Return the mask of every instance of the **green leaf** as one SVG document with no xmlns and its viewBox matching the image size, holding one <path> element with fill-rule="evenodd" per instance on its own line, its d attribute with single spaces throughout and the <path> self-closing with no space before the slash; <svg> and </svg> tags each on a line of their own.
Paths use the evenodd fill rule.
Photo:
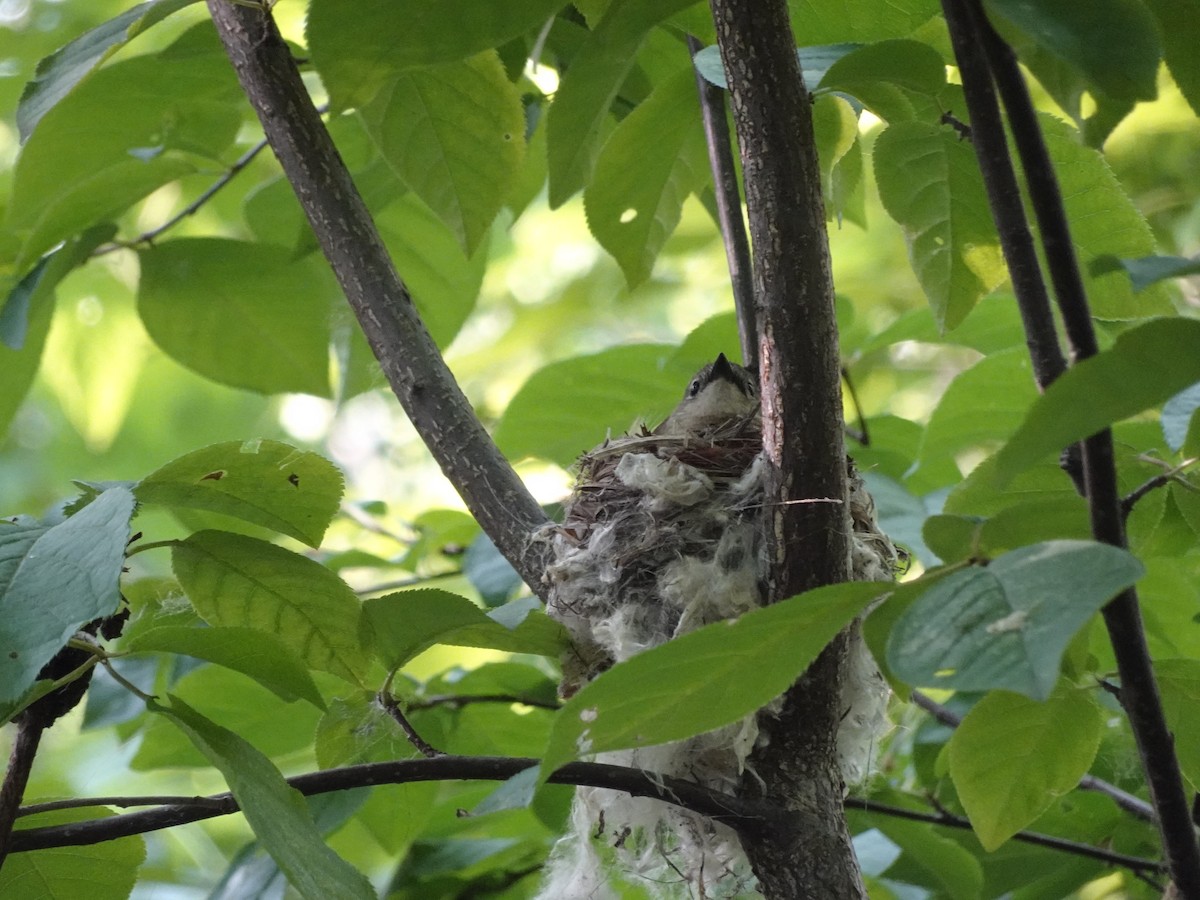
<svg viewBox="0 0 1200 900">
<path fill-rule="evenodd" d="M 324 670 L 361 686 L 369 660 L 358 639 L 358 625 L 362 605 L 346 583 L 314 561 L 264 541 L 225 532 L 201 531 L 174 546 L 172 558 L 173 571 L 199 614 L 212 625 L 246 626 L 281 637 L 312 668 Z"/>
<path fill-rule="evenodd" d="M 10 854 L 0 872 L 0 895 L 11 900 L 66 900 L 86 894 L 87 900 L 126 900 L 137 885 L 139 869 L 146 859 L 145 839 L 135 834 L 89 845 L 45 848 L 34 852 Z M 57 810 L 18 818 L 17 834 L 23 829 L 40 828 L 89 820 L 103 820 L 116 815 L 107 808 Z"/>
<path fill-rule="evenodd" d="M 440 348 L 447 348 L 475 307 L 488 261 L 488 240 L 484 240 L 473 255 L 465 255 L 456 236 L 432 211 L 413 194 L 407 194 L 375 214 L 377 226 L 405 284 L 409 289 L 424 324 Z M 378 362 L 370 355 L 368 364 L 378 377 Z"/>
<path fill-rule="evenodd" d="M 1200 406 L 1200 383 L 1191 386 L 1176 394 L 1164 403 L 1161 414 L 1161 423 L 1164 439 L 1171 450 L 1178 452 L 1185 444 L 1194 413 Z"/>
<path fill-rule="evenodd" d="M 139 502 L 205 510 L 231 516 L 286 534 L 317 548 L 336 512 L 343 492 L 341 471 L 320 455 L 273 440 L 254 440 L 225 442 L 197 450 L 169 462 L 139 482 L 134 490 Z"/>
<path fill-rule="evenodd" d="M 930 486 L 957 481 L 957 468 L 946 464 L 964 451 L 994 448 L 1017 429 L 1030 405 L 1038 396 L 1027 349 L 1020 347 L 991 354 L 958 375 L 946 390 L 930 418 L 921 446 L 916 477 L 932 479 Z"/>
<path fill-rule="evenodd" d="M 1020 427 L 996 457 L 995 478 L 1001 485 L 1037 461 L 1109 426 L 1158 405 L 1184 389 L 1200 381 L 1200 321 L 1180 318 L 1156 319 L 1122 333 L 1111 348 L 1073 366 L 1033 403 Z"/>
<path fill-rule="evenodd" d="M 1115 263 L 1121 267 L 1128 275 L 1134 291 L 1138 293 L 1150 285 L 1163 280 L 1200 274 L 1200 259 L 1171 256 L 1152 255 L 1131 259 L 1116 259 Z M 1104 265 L 1108 260 L 1100 257 L 1093 269 L 1107 269 Z"/>
<path fill-rule="evenodd" d="M 707 155 L 694 75 L 689 66 L 663 82 L 617 126 L 604 145 L 595 165 L 594 174 L 583 195 L 588 226 L 599 243 L 619 262 L 631 289 L 649 278 L 657 256 L 679 221 L 685 199 L 707 175 Z"/>
<path fill-rule="evenodd" d="M 1083 690 L 1061 690 L 1041 703 L 1007 691 L 991 692 L 972 708 L 949 742 L 950 773 L 961 801 L 985 850 L 993 851 L 1045 811 L 1055 799 L 1074 789 L 1095 759 L 1103 729 L 1103 717 L 1099 708 Z"/>
<path fill-rule="evenodd" d="M 41 532 L 38 526 L 0 523 L 0 648 L 0 704 L 16 700 L 32 686 L 41 668 L 52 659 L 82 624 L 116 611 L 120 596 L 118 587 L 135 499 L 126 487 L 116 487 L 106 491 L 75 515 Z"/>
<path fill-rule="evenodd" d="M 1128 196 L 1101 153 L 1081 143 L 1077 131 L 1065 122 L 1053 116 L 1040 114 L 1039 123 L 1056 172 L 1070 224 L 1072 241 L 1083 272 L 1086 292 L 1094 317 L 1106 320 L 1128 320 L 1175 313 L 1169 296 L 1163 285 L 1152 285 L 1136 294 L 1124 272 L 1109 269 L 1096 262 L 1110 257 L 1133 258 L 1154 254 L 1156 247 L 1155 239 L 1144 217 Z"/>
<path fill-rule="evenodd" d="M 419 753 L 393 719 L 376 700 L 374 693 L 364 692 L 332 701 L 317 727 L 314 748 L 318 765 L 325 769 L 341 766 L 373 762 L 381 762 L 415 757 Z"/>
<path fill-rule="evenodd" d="M 936 0 L 889 0 L 885 4 L 873 0 L 789 0 L 788 5 L 793 32 L 799 43 L 813 44 L 846 41 L 879 41 L 901 35 L 908 35 L 939 12 L 940 8 Z"/>
<path fill-rule="evenodd" d="M 338 110 L 367 103 L 395 74 L 406 69 L 461 60 L 502 44 L 529 31 L 540 29 L 565 3 L 561 0 L 373 0 L 314 0 L 308 10 L 306 37 L 314 63 L 330 93 L 333 107 Z"/>
<path fill-rule="evenodd" d="M 325 843 L 315 825 L 303 797 L 286 783 L 279 771 L 269 759 L 236 734 L 208 720 L 174 696 L 169 707 L 153 704 L 153 710 L 174 722 L 221 772 L 256 836 L 301 896 L 310 900 L 324 900 L 331 897 L 375 900 L 375 892 L 365 877 L 333 852 Z"/>
<path fill-rule="evenodd" d="M 940 889 L 934 895 L 960 900 L 976 900 L 983 895 L 984 875 L 980 861 L 966 848 L 946 834 L 946 830 L 926 823 L 887 816 L 873 816 L 870 820 L 874 826 L 903 851 L 901 864 L 910 875 L 904 881 L 914 881 Z M 885 790 L 872 797 L 883 803 L 918 812 L 927 812 L 928 807 L 915 804 L 907 795 Z M 851 822 L 862 814 L 851 814 Z"/>
<path fill-rule="evenodd" d="M 844 98 L 828 95 L 814 97 L 812 104 L 813 126 L 822 180 L 823 195 L 828 199 L 833 196 L 833 169 L 855 145 L 858 138 L 858 119 L 849 103 Z"/>
<path fill-rule="evenodd" d="M 1200 18 L 1196 14 L 1195 0 L 1146 0 L 1146 5 L 1157 19 L 1163 43 L 1166 64 L 1177 85 L 1195 113 L 1200 115 L 1200 59 L 1195 52 L 1196 46 L 1200 45 Z"/>
<path fill-rule="evenodd" d="M 675 348 L 652 344 L 615 347 L 590 356 L 577 357 L 549 364 L 533 374 L 513 398 L 495 430 L 495 440 L 503 452 L 514 460 L 533 455 L 568 467 L 583 453 L 604 439 L 607 431 L 625 421 L 631 428 L 636 417 L 664 418 L 677 401 L 695 369 L 667 363 Z"/>
<path fill-rule="evenodd" d="M 985 5 L 991 14 L 1016 29 L 1031 44 L 1076 68 L 1101 92 L 1115 98 L 1127 100 L 1150 100 L 1156 97 L 1156 77 L 1160 54 L 1158 34 L 1153 17 L 1139 0 L 1095 0 L 1085 6 L 1066 0 L 1033 3 L 1028 0 L 986 0 Z"/>
<path fill-rule="evenodd" d="M 1197 719 L 1195 712 L 1200 701 L 1200 660 L 1178 658 L 1157 660 L 1154 666 L 1168 726 L 1173 736 L 1176 750 L 1184 777 L 1193 791 L 1200 787 L 1200 723 Z"/>
<path fill-rule="evenodd" d="M 619 663 L 582 688 L 556 716 L 541 768 L 543 779 L 567 762 L 591 753 L 657 744 L 692 736 L 730 723 L 759 708 L 785 691 L 847 623 L 892 586 L 883 583 L 851 582 L 824 587 L 748 613 L 735 620 L 714 623 Z M 748 670 L 758 673 L 752 680 L 744 677 Z"/>
<path fill-rule="evenodd" d="M 934 121 L 941 114 L 937 98 L 946 85 L 945 65 L 940 55 L 929 45 L 913 40 L 885 40 L 854 50 L 832 64 L 818 85 L 819 91 L 836 91 L 851 95 L 878 116 L 890 123 L 919 119 Z"/>
<path fill-rule="evenodd" d="M 1005 281 L 1006 273 L 974 152 L 952 130 L 916 121 L 893 124 L 878 136 L 873 153 L 880 198 L 888 214 L 904 228 L 911 264 L 931 305 L 940 328 L 955 328 L 967 315 L 979 299 Z"/>
<path fill-rule="evenodd" d="M 854 43 L 839 43 L 826 45 L 804 46 L 797 49 L 797 56 L 804 82 L 812 90 L 819 84 L 831 66 L 844 56 L 858 49 L 862 45 Z M 707 81 L 720 88 L 727 89 L 728 85 L 718 46 L 714 44 L 703 48 L 693 55 L 693 63 L 696 69 Z"/>
<path fill-rule="evenodd" d="M 105 223 L 72 238 L 45 256 L 13 287 L 0 312 L 0 353 L 0 434 L 4 434 L 36 378 L 55 307 L 55 289 L 66 275 L 87 259 L 96 247 L 113 236 L 115 228 Z"/>
<path fill-rule="evenodd" d="M 449 227 L 469 255 L 474 252 L 516 183 L 525 150 L 525 121 L 520 95 L 508 80 L 497 53 L 491 51 L 461 61 L 402 73 L 361 110 L 367 130 L 394 171 Z"/>
<path fill-rule="evenodd" d="M 567 644 L 561 625 L 546 617 L 536 599 L 526 598 L 486 612 L 464 597 L 445 591 L 433 589 L 419 589 L 394 593 L 365 601 L 363 625 L 371 630 L 376 653 L 388 670 L 395 670 L 422 651 L 436 643 L 487 648 L 557 657 Z"/>
<path fill-rule="evenodd" d="M 180 38 L 181 48 L 170 48 L 155 56 L 139 57 L 108 66 L 87 79 L 44 116 L 24 147 L 13 174 L 12 194 L 6 225 L 24 241 L 14 269 L 22 273 L 56 243 L 94 224 L 110 220 L 160 185 L 197 170 L 199 161 L 216 159 L 232 144 L 241 122 L 240 87 L 210 24 L 205 23 Z"/>
<path fill-rule="evenodd" d="M 209 661 L 249 676 L 285 701 L 303 699 L 320 709 L 325 709 L 325 703 L 311 676 L 295 654 L 281 638 L 257 629 L 235 626 L 199 628 L 184 626 L 158 626 L 141 632 L 122 646 L 122 650 L 131 653 L 156 651 L 185 655 Z"/>
<path fill-rule="evenodd" d="M 161 243 L 140 252 L 141 274 L 137 306 L 148 333 L 165 352 L 197 373 L 218 382 L 263 393 L 302 392 L 329 398 L 330 308 L 339 291 L 325 262 L 314 255 L 297 259 L 283 247 L 217 238 L 184 238 Z"/>
<path fill-rule="evenodd" d="M 287 758 L 311 747 L 313 736 L 322 714 L 315 706 L 283 701 L 267 687 L 241 673 L 219 665 L 195 664 L 190 660 L 179 659 L 181 669 L 191 668 L 187 673 L 169 685 L 172 695 L 204 711 L 207 716 L 219 721 L 255 746 L 259 751 L 272 758 Z M 130 764 L 135 771 L 152 771 L 158 769 L 207 768 L 211 763 L 180 731 L 167 721 L 149 716 Z M 145 687 L 154 690 L 154 682 Z"/>
<path fill-rule="evenodd" d="M 77 84 L 133 38 L 195 0 L 148 0 L 91 29 L 40 61 L 34 76 L 26 85 L 21 97 L 16 115 L 21 141 L 25 141 L 43 116 L 74 88 Z"/>
<path fill-rule="evenodd" d="M 675 12 L 692 4 L 696 0 L 661 0 L 652 4 L 637 0 L 613 0 L 596 26 L 575 55 L 562 77 L 547 119 L 549 201 L 552 208 L 558 207 L 590 181 L 599 150 L 599 143 L 611 104 L 626 76 L 634 66 L 638 52 L 652 26 Z"/>
<path fill-rule="evenodd" d="M 463 555 L 462 570 L 472 587 L 477 590 L 486 607 L 497 607 L 507 602 L 523 585 L 522 579 L 509 562 L 499 551 L 486 533 L 480 533 L 472 542 Z"/>
<path fill-rule="evenodd" d="M 973 566 L 946 576 L 918 598 L 895 624 L 887 644 L 887 662 L 894 675 L 914 686 L 976 690 L 1007 689 L 1041 701 L 1050 696 L 1058 677 L 1061 658 L 1074 634 L 1100 608 L 1143 575 L 1143 566 L 1127 551 L 1107 545 L 1082 541 L 1058 540 L 1021 548 L 994 559 L 987 567 Z"/>
</svg>

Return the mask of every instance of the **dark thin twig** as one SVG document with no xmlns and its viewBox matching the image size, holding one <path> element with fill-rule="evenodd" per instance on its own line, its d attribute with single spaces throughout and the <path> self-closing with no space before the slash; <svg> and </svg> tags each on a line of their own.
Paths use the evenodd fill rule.
<svg viewBox="0 0 1200 900">
<path fill-rule="evenodd" d="M 117 250 L 152 244 L 158 237 L 197 212 L 216 194 L 231 181 L 257 157 L 268 145 L 268 140 L 262 139 L 251 147 L 202 193 L 179 212 L 161 224 L 127 241 L 116 241 L 97 248 L 92 255 L 100 256 Z"/>
<path fill-rule="evenodd" d="M 1163 872 L 1167 869 L 1163 862 L 1118 853 L 1095 846 L 1035 832 L 1022 831 L 1013 835 L 1012 840 L 1043 847 L 1124 867 L 1136 872 Z M 965 830 L 974 830 L 968 819 L 942 812 L 927 813 L 879 803 L 864 798 L 848 797 L 844 804 L 850 808 Z"/>
<path fill-rule="evenodd" d="M 410 710 L 427 709 L 443 706 L 459 707 L 475 703 L 494 703 L 517 704 L 554 711 L 560 709 L 560 704 L 526 696 L 501 694 L 477 695 L 465 694 L 459 695 L 449 694 L 432 695 L 409 701 L 406 705 Z"/>
<path fill-rule="evenodd" d="M 1102 779 L 1086 773 L 1081 779 L 1079 785 L 1080 789 L 1104 794 L 1112 799 L 1118 807 L 1146 822 L 1156 824 L 1158 820 L 1154 808 L 1147 802 Z M 962 718 L 946 707 L 938 703 L 919 691 L 913 691 L 911 697 L 913 703 L 930 714 L 942 724 L 952 728 L 956 728 L 961 724 Z"/>
<path fill-rule="evenodd" d="M 951 30 L 969 28 L 969 38 L 983 47 L 1003 103 L 1025 176 L 1051 279 L 1074 359 L 1084 360 L 1098 353 L 1098 344 L 1058 181 L 1028 90 L 1014 53 L 991 26 L 979 0 L 943 0 Z M 1174 884 L 1184 897 L 1200 897 L 1200 853 L 1171 732 L 1168 728 L 1154 675 L 1136 590 L 1130 587 L 1105 606 L 1102 612 L 1121 676 L 1121 701 L 1128 717 L 1160 824 L 1160 831 Z M 1111 429 L 1105 429 L 1082 442 L 1083 477 L 1094 539 L 1119 547 L 1127 547 L 1118 486 Z M 953 8 L 959 21 L 950 23 Z"/>
<path fill-rule="evenodd" d="M 1066 370 L 1066 360 L 1061 349 L 1048 295 L 1024 208 L 986 58 L 971 33 L 966 11 L 957 0 L 943 0 L 943 7 L 951 38 L 970 119 L 970 136 L 979 164 L 1022 320 L 1037 385 L 1043 390 Z"/>
<path fill-rule="evenodd" d="M 168 802 L 154 809 L 79 822 L 20 830 L 14 833 L 12 852 L 25 852 L 56 847 L 89 845 L 234 813 L 239 807 L 230 792 L 203 797 L 98 797 L 38 804 L 23 808 L 21 814 L 88 806 L 136 806 L 159 798 Z M 623 767 L 593 763 L 571 763 L 552 775 L 549 782 L 608 788 L 679 804 L 737 828 L 747 828 L 751 822 L 766 827 L 786 813 L 767 804 L 746 801 L 710 790 L 689 782 Z M 448 780 L 504 780 L 538 764 L 537 759 L 523 758 L 441 756 L 436 758 L 366 764 L 305 774 L 288 779 L 288 783 L 305 796 L 379 785 Z M 1096 859 L 1141 872 L 1162 871 L 1163 863 L 1120 854 L 1089 845 L 1031 832 L 1019 832 L 1013 839 L 1074 855 Z M 868 812 L 963 829 L 971 828 L 969 821 L 953 816 L 920 812 L 849 797 L 845 805 Z"/>
<path fill-rule="evenodd" d="M 16 819 L 20 814 L 19 808 L 46 725 L 26 715 L 22 715 L 17 722 L 17 729 L 4 779 L 0 787 L 0 867 L 12 848 L 10 839 Z"/>
<path fill-rule="evenodd" d="M 402 729 L 410 743 L 424 756 L 428 758 L 437 758 L 447 755 L 424 740 L 407 719 L 396 700 L 387 690 L 382 690 L 377 693 L 377 700 Z"/>
<path fill-rule="evenodd" d="M 36 803 L 22 806 L 17 813 L 18 818 L 52 811 L 104 806 L 123 808 L 157 806 L 195 806 L 201 808 L 221 810 L 222 806 L 221 802 L 210 797 L 198 796 L 164 795 L 136 795 L 124 796 L 72 798 Z"/>
<path fill-rule="evenodd" d="M 740 342 L 745 366 L 758 371 L 758 350 L 753 288 L 752 264 L 726 115 L 723 92 L 705 79 L 698 69 L 694 67 L 713 182 L 718 221 L 724 244 L 739 328 Z M 686 42 L 693 58 L 703 45 L 690 34 Z"/>
<path fill-rule="evenodd" d="M 1136 504 L 1149 493 L 1178 479 L 1179 474 L 1196 462 L 1197 458 L 1191 458 L 1176 466 L 1172 467 L 1162 473 L 1147 480 L 1122 498 L 1121 503 L 1121 513 L 1123 520 L 1127 520 Z"/>
<path fill-rule="evenodd" d="M 753 826 L 769 827 L 788 814 L 765 803 L 741 800 L 680 779 L 666 778 L 639 770 L 597 763 L 570 763 L 549 777 L 551 783 L 607 788 L 684 806 L 737 829 Z M 305 796 L 378 785 L 451 780 L 503 781 L 540 763 L 536 758 L 466 757 L 448 756 L 357 765 L 305 774 L 287 779 L 290 785 Z M 204 798 L 206 805 L 197 804 L 197 798 L 187 798 L 180 804 L 74 823 L 19 830 L 13 833 L 11 852 L 25 852 L 53 847 L 89 845 L 230 814 L 240 808 L 230 792 Z"/>
<path fill-rule="evenodd" d="M 862 446 L 867 448 L 870 444 L 870 438 L 867 421 L 863 413 L 855 385 L 847 366 L 843 365 L 841 369 L 842 380 L 845 386 L 858 423 L 858 428 L 852 428 L 848 424 L 844 426 L 846 434 L 858 442 Z"/>
</svg>

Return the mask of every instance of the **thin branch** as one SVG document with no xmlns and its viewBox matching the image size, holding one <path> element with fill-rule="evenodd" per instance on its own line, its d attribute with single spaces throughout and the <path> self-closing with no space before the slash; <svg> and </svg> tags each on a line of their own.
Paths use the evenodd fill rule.
<svg viewBox="0 0 1200 900">
<path fill-rule="evenodd" d="M 551 783 L 600 787 L 680 805 L 739 830 L 753 827 L 771 828 L 788 815 L 767 804 L 747 801 L 704 788 L 691 782 L 619 766 L 578 762 L 564 766 L 548 778 Z M 366 764 L 305 774 L 287 779 L 288 783 L 305 796 L 378 785 L 451 780 L 502 781 L 539 764 L 538 759 L 528 758 L 440 756 L 442 757 Z M 202 798 L 187 798 L 180 803 L 100 819 L 14 831 L 11 852 L 25 852 L 56 847 L 89 845 L 238 812 L 239 806 L 230 792 Z"/>
<path fill-rule="evenodd" d="M 88 845 L 230 814 L 240 809 L 231 793 L 199 797 L 98 797 L 33 804 L 20 810 L 20 816 L 55 810 L 101 806 L 120 807 L 160 804 L 155 809 L 80 822 L 20 830 L 13 835 L 13 852 L 26 852 L 56 847 Z M 784 814 L 764 804 L 749 803 L 687 782 L 623 767 L 591 763 L 572 763 L 552 775 L 549 782 L 609 788 L 681 805 L 743 831 L 751 821 L 768 828 Z M 379 785 L 448 780 L 505 780 L 537 764 L 537 759 L 521 758 L 443 756 L 436 758 L 360 765 L 305 774 L 288 779 L 288 783 L 305 796 Z M 1013 839 L 1074 855 L 1092 858 L 1140 872 L 1160 872 L 1164 868 L 1162 863 L 1037 833 L 1019 832 Z M 966 819 L 942 813 L 925 813 L 850 797 L 845 805 L 868 812 L 968 830 L 972 827 Z"/>
<path fill-rule="evenodd" d="M 1104 780 L 1086 773 L 1081 779 L 1078 786 L 1080 789 L 1104 794 L 1114 801 L 1118 807 L 1146 822 L 1156 825 L 1158 820 L 1153 806 L 1140 798 Z M 919 691 L 912 691 L 911 698 L 913 703 L 930 714 L 942 724 L 952 728 L 957 728 L 963 720 L 957 714 Z"/>
<path fill-rule="evenodd" d="M 960 74 L 970 120 L 970 139 L 977 157 L 1021 316 L 1036 382 L 1042 390 L 1066 371 L 1067 364 L 1059 342 L 1049 297 L 1022 201 L 986 57 L 972 34 L 968 14 L 959 0 L 941 0 Z"/>
<path fill-rule="evenodd" d="M 1174 481 L 1179 481 L 1178 475 L 1197 462 L 1198 458 L 1189 458 L 1178 465 L 1170 468 L 1160 474 L 1149 479 L 1121 499 L 1121 511 L 1122 519 L 1126 521 L 1137 503 L 1151 492 Z"/>
<path fill-rule="evenodd" d="M 204 205 L 253 161 L 269 144 L 264 138 L 251 147 L 240 157 L 216 180 L 192 202 L 175 215 L 156 227 L 147 231 L 128 241 L 115 241 L 99 248 L 93 252 L 92 256 L 99 256 L 117 250 L 152 244 L 157 238 L 200 210 Z"/>
<path fill-rule="evenodd" d="M 488 703 L 519 704 L 531 707 L 555 711 L 561 708 L 561 704 L 523 695 L 495 694 L 480 695 L 464 694 L 443 694 L 427 696 L 409 701 L 406 705 L 410 710 L 429 709 L 444 706 L 460 707 L 476 703 Z"/>
<path fill-rule="evenodd" d="M 1050 275 L 1073 357 L 1081 361 L 1098 353 L 1098 344 L 1057 177 L 1040 129 L 1036 112 L 1014 53 L 990 25 L 979 0 L 946 0 L 946 6 L 965 10 L 973 38 L 982 45 L 1006 110 L 1036 218 Z M 1136 590 L 1130 587 L 1104 607 L 1103 614 L 1121 677 L 1121 700 L 1131 726 L 1160 824 L 1160 829 L 1174 884 L 1184 897 L 1200 897 L 1200 853 L 1171 733 L 1167 725 L 1153 670 Z M 1094 539 L 1119 547 L 1127 546 L 1116 475 L 1115 457 L 1111 430 L 1105 429 L 1083 441 L 1083 477 Z"/>
<path fill-rule="evenodd" d="M 694 67 L 712 176 L 718 220 L 728 264 L 744 365 L 758 371 L 758 334 L 755 318 L 752 266 L 732 148 L 727 121 L 723 92 L 704 78 L 699 69 Z M 703 48 L 698 39 L 689 35 L 686 42 L 692 58 Z"/>
<path fill-rule="evenodd" d="M 218 0 L 208 0 L 208 9 L 241 84 L 335 274 L 393 390 L 426 446 L 496 546 L 534 592 L 544 594 L 542 581 L 549 545 L 535 536 L 550 521 L 480 423 L 418 315 L 408 291 L 396 271 L 366 207 L 306 91 L 288 47 L 267 10 Z"/>
<path fill-rule="evenodd" d="M 11 839 L 16 818 L 20 815 L 19 807 L 25 791 L 45 726 L 31 718 L 23 715 L 17 722 L 17 729 L 4 779 L 0 787 L 0 867 L 13 848 Z"/>
<path fill-rule="evenodd" d="M 447 755 L 442 751 L 437 749 L 424 740 L 408 720 L 387 687 L 377 693 L 377 700 L 388 714 L 395 720 L 411 744 L 426 758 L 437 758 Z"/>
<path fill-rule="evenodd" d="M 441 573 L 400 579 L 360 588 L 355 591 L 356 595 L 364 596 L 404 589 L 444 579 L 463 575 L 462 570 L 458 569 Z"/>
<path fill-rule="evenodd" d="M 221 800 L 200 796 L 160 795 L 122 796 L 73 798 L 43 802 L 22 806 L 17 813 L 18 818 L 52 811 L 107 806 L 122 808 L 157 806 L 193 806 L 202 808 L 219 810 L 223 808 Z"/>
<path fill-rule="evenodd" d="M 1165 863 L 1158 861 L 1119 853 L 1091 845 L 1035 832 L 1022 831 L 1013 835 L 1012 840 L 1044 847 L 1069 854 L 1093 859 L 1129 869 L 1139 873 L 1163 873 L 1166 869 Z M 975 830 L 968 819 L 943 812 L 927 813 L 879 803 L 864 798 L 848 797 L 844 803 L 848 807 L 871 813 L 881 813 L 885 815 L 965 830 Z"/>
</svg>

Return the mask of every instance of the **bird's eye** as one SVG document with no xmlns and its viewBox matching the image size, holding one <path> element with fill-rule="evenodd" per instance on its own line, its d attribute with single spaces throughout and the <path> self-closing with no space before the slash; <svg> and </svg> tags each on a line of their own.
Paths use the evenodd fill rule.
<svg viewBox="0 0 1200 900">
<path fill-rule="evenodd" d="M 701 383 L 700 379 L 696 379 L 691 382 L 687 390 L 686 395 L 689 398 L 697 396 L 701 388 Z"/>
</svg>

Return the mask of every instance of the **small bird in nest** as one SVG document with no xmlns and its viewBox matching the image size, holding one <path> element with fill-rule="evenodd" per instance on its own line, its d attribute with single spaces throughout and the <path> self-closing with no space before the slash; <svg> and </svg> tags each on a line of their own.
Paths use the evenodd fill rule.
<svg viewBox="0 0 1200 900">
<path fill-rule="evenodd" d="M 658 427 L 604 442 L 580 458 L 576 488 L 565 504 L 564 521 L 553 529 L 547 612 L 566 627 L 574 644 L 563 660 L 562 694 L 567 697 L 615 663 L 707 624 L 737 616 L 764 605 L 767 568 L 761 423 L 756 376 L 721 355 L 694 375 L 676 409 Z M 755 896 L 754 879 L 736 833 L 699 815 L 663 802 L 592 788 L 578 788 L 572 809 L 570 833 L 555 848 L 541 896 L 547 900 L 619 897 L 622 887 L 634 885 L 658 898 Z M 758 716 L 774 714 L 772 706 L 723 728 L 685 741 L 598 755 L 599 760 L 691 780 L 719 791 L 737 792 L 759 734 Z M 860 639 L 852 646 L 842 699 L 846 709 L 837 744 L 845 781 L 861 781 L 873 742 L 886 726 L 887 687 Z M 890 580 L 895 567 L 896 550 L 876 526 L 872 501 L 849 462 L 853 571 L 859 580 Z"/>
</svg>

